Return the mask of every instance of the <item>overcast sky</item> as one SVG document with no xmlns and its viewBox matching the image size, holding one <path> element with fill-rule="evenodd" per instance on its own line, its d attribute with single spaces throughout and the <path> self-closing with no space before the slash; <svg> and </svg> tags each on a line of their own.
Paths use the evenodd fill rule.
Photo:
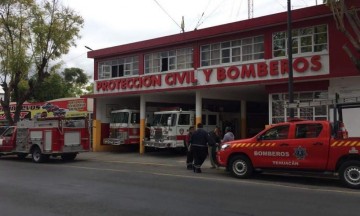
<svg viewBox="0 0 360 216">
<path fill-rule="evenodd" d="M 88 59 L 86 45 L 94 50 L 109 47 L 180 33 L 180 28 L 182 17 L 184 15 L 185 27 L 185 32 L 192 31 L 196 26 L 199 29 L 247 19 L 248 19 L 248 0 L 103 0 L 99 1 L 91 0 L 62 0 L 63 4 L 70 7 L 76 11 L 84 18 L 85 22 L 84 28 L 81 31 L 82 38 L 77 41 L 77 47 L 72 48 L 69 54 L 63 57 L 64 67 L 75 67 L 83 69 L 88 74 L 93 76 L 93 59 Z M 279 12 L 283 12 L 287 10 L 287 0 L 254 0 L 253 13 L 254 17 L 258 17 Z M 292 9 L 296 9 L 320 4 L 323 0 L 291 0 Z"/>
</svg>

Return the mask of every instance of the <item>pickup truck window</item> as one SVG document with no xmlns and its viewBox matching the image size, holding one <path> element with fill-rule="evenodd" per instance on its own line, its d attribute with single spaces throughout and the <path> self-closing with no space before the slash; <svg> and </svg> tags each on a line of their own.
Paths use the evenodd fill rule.
<svg viewBox="0 0 360 216">
<path fill-rule="evenodd" d="M 296 131 L 295 138 L 301 139 L 304 138 L 314 138 L 318 137 L 321 132 L 323 128 L 322 124 L 297 124 L 296 127 Z"/>
<path fill-rule="evenodd" d="M 261 137 L 261 139 L 266 140 L 272 140 L 287 139 L 289 134 L 289 125 L 280 125 L 282 126 L 277 126 L 266 131 Z"/>
</svg>

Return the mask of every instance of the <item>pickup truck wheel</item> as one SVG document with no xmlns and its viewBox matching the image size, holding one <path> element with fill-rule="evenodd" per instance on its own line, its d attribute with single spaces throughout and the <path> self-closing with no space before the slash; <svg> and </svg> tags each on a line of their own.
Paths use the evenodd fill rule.
<svg viewBox="0 0 360 216">
<path fill-rule="evenodd" d="M 41 163 L 46 159 L 44 155 L 42 153 L 40 149 L 41 148 L 35 147 L 32 152 L 32 158 L 33 162 L 37 163 Z"/>
<path fill-rule="evenodd" d="M 350 188 L 359 189 L 360 187 L 360 162 L 358 161 L 348 161 L 341 165 L 341 166 L 339 170 L 340 179 L 344 185 Z"/>
<path fill-rule="evenodd" d="M 230 170 L 231 174 L 235 177 L 244 179 L 245 178 L 249 178 L 253 173 L 253 167 L 250 161 L 247 157 L 243 156 L 236 156 L 230 160 Z"/>
</svg>

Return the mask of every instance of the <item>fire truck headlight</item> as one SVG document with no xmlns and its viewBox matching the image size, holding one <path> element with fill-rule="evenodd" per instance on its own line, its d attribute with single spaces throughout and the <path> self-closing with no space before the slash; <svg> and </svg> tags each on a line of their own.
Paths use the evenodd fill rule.
<svg viewBox="0 0 360 216">
<path fill-rule="evenodd" d="M 221 147 L 220 151 L 224 151 L 231 146 L 228 144 L 223 144 Z"/>
</svg>

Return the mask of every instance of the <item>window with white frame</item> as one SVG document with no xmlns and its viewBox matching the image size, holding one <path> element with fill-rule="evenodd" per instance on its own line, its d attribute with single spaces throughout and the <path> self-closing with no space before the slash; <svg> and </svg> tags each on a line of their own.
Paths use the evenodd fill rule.
<svg viewBox="0 0 360 216">
<path fill-rule="evenodd" d="M 269 100 L 271 105 L 270 110 L 270 124 L 272 124 L 286 121 L 286 119 L 290 116 L 289 109 L 286 109 L 285 103 L 289 101 L 288 94 L 284 93 L 277 94 L 269 94 Z M 329 108 L 326 104 L 321 106 L 311 107 L 302 107 L 294 109 L 294 116 L 302 119 L 317 120 L 328 120 L 328 112 Z M 298 103 L 326 100 L 328 99 L 328 92 L 318 91 L 313 92 L 298 92 L 294 93 L 294 102 L 300 102 Z"/>
<path fill-rule="evenodd" d="M 145 74 L 150 73 L 154 73 L 168 71 L 187 69 L 193 68 L 193 49 L 191 48 L 181 48 L 183 49 L 179 49 L 148 54 L 144 56 L 145 72 Z"/>
<path fill-rule="evenodd" d="M 316 26 L 292 30 L 292 51 L 294 55 L 299 54 L 314 52 L 320 52 L 327 51 L 328 47 L 328 40 L 327 25 L 320 25 Z M 282 57 L 287 56 L 287 32 L 283 31 L 284 32 L 277 32 L 273 34 L 273 57 Z"/>
<path fill-rule="evenodd" d="M 201 66 L 207 66 L 223 64 L 237 62 L 243 62 L 255 60 L 264 58 L 264 36 L 255 36 L 257 37 L 252 37 L 229 41 L 217 43 L 209 44 L 201 46 Z"/>
<path fill-rule="evenodd" d="M 130 57 L 127 57 L 114 59 L 102 62 L 99 63 L 98 74 L 98 79 L 106 79 L 120 77 L 126 76 L 137 75 L 139 74 L 139 63 L 138 56 L 134 56 Z"/>
</svg>

